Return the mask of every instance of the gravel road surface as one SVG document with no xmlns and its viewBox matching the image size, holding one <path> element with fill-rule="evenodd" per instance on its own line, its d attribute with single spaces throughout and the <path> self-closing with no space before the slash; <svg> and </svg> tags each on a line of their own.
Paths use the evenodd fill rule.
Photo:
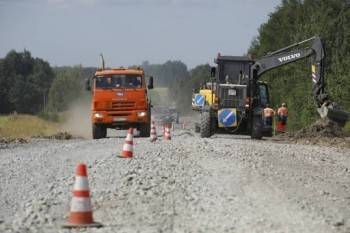
<svg viewBox="0 0 350 233">
<path fill-rule="evenodd" d="M 0 146 L 0 232 L 247 232 L 350 232 L 350 149 L 345 149 L 306 145 L 284 144 L 265 140 L 255 141 L 243 136 L 225 135 L 216 135 L 209 139 L 202 139 L 190 131 L 176 130 L 171 141 L 158 140 L 155 144 L 144 138 L 134 138 L 134 159 L 120 159 L 115 156 L 121 152 L 124 136 L 95 140 L 32 140 L 26 144 L 8 144 Z M 95 220 L 105 225 L 102 229 L 69 230 L 60 228 L 68 216 L 75 168 L 79 161 L 87 164 Z"/>
</svg>

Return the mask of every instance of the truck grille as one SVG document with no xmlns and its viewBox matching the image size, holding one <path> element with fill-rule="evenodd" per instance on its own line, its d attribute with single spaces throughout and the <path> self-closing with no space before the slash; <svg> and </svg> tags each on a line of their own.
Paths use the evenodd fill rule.
<svg viewBox="0 0 350 233">
<path fill-rule="evenodd" d="M 112 104 L 112 109 L 115 110 L 126 110 L 132 108 L 136 107 L 135 106 L 135 102 L 129 101 L 122 101 L 124 102 L 118 101 L 113 101 Z"/>
<path fill-rule="evenodd" d="M 245 101 L 246 95 L 246 87 L 238 86 L 232 87 L 234 86 L 220 86 L 220 104 L 222 108 L 244 108 Z M 231 92 L 234 91 L 237 93 L 234 95 L 229 95 L 229 92 Z"/>
<path fill-rule="evenodd" d="M 114 113 L 110 113 L 109 116 L 115 117 L 116 116 L 128 116 L 132 114 L 129 112 L 112 112 Z"/>
</svg>

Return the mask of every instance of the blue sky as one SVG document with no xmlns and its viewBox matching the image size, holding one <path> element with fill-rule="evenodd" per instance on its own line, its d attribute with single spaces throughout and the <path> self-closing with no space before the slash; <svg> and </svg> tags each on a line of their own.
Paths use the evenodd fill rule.
<svg viewBox="0 0 350 233">
<path fill-rule="evenodd" d="M 99 64 L 99 54 L 103 52 L 108 66 L 139 64 L 146 60 L 152 63 L 162 63 L 168 60 L 181 60 L 191 67 L 205 63 L 211 63 L 218 52 L 228 55 L 241 55 L 246 52 L 261 23 L 265 22 L 270 14 L 279 4 L 281 0 L 0 0 L 0 57 L 5 56 L 8 51 L 12 49 L 21 50 L 26 49 L 32 52 L 33 56 L 40 57 L 57 66 L 83 64 L 83 66 L 95 66 Z"/>
</svg>

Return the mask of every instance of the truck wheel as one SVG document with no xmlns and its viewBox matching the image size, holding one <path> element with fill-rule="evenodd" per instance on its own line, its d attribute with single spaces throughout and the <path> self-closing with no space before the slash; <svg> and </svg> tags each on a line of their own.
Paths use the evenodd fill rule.
<svg viewBox="0 0 350 233">
<path fill-rule="evenodd" d="M 98 139 L 106 137 L 107 131 L 108 130 L 104 127 L 99 125 L 93 124 L 92 134 L 93 138 L 94 139 Z"/>
<path fill-rule="evenodd" d="M 254 116 L 253 119 L 252 125 L 251 138 L 254 139 L 262 139 L 262 121 L 261 116 Z"/>
<path fill-rule="evenodd" d="M 145 123 L 147 124 L 143 124 L 140 129 L 140 136 L 143 137 L 150 137 L 150 127 L 151 127 L 149 123 Z"/>
<path fill-rule="evenodd" d="M 105 127 L 101 127 L 102 129 L 101 128 L 102 138 L 106 138 L 107 136 L 107 128 Z"/>
<path fill-rule="evenodd" d="M 210 112 L 202 112 L 201 115 L 200 130 L 200 134 L 201 138 L 207 138 L 211 136 L 211 119 Z"/>
</svg>

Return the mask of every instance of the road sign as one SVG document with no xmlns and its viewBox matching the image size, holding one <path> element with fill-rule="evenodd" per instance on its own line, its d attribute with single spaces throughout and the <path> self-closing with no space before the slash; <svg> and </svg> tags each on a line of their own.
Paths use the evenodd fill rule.
<svg viewBox="0 0 350 233">
<path fill-rule="evenodd" d="M 233 127 L 237 125 L 237 122 L 236 109 L 232 108 L 233 109 L 222 109 L 218 111 L 218 115 L 219 127 Z"/>
<path fill-rule="evenodd" d="M 205 97 L 199 94 L 196 94 L 194 100 L 195 104 L 198 106 L 204 106 L 205 102 Z"/>
</svg>

